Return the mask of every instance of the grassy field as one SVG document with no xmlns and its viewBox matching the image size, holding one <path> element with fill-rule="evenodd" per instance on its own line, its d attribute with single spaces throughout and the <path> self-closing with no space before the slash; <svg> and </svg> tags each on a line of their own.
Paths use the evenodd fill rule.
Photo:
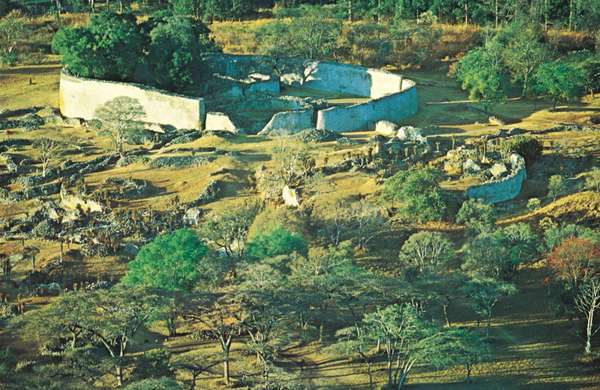
<svg viewBox="0 0 600 390">
<path fill-rule="evenodd" d="M 520 293 L 499 305 L 492 329 L 494 361 L 478 364 L 474 371 L 474 383 L 466 384 L 462 367 L 437 372 L 420 366 L 409 380 L 412 389 L 591 389 L 600 388 L 600 368 L 579 361 L 584 344 L 575 334 L 576 324 L 555 316 L 548 305 L 541 264 L 519 272 L 517 283 Z M 186 169 L 152 169 L 141 163 L 86 175 L 85 182 L 92 187 L 100 187 L 107 177 L 120 176 L 146 180 L 158 190 L 149 197 L 124 201 L 116 206 L 124 208 L 165 208 L 176 195 L 188 202 L 214 178 L 225 183 L 224 197 L 206 207 L 213 212 L 229 208 L 257 195 L 250 177 L 261 164 L 269 165 L 277 141 L 255 136 L 242 136 L 226 139 L 206 135 L 190 144 L 177 145 L 151 153 L 150 158 L 187 153 L 177 149 L 215 146 L 218 150 L 234 153 L 222 155 L 206 166 Z M 448 141 L 453 138 L 462 143 L 472 137 L 496 132 L 500 127 L 488 124 L 488 116 L 457 87 L 456 82 L 441 72 L 408 71 L 405 75 L 416 80 L 420 102 L 419 113 L 404 123 L 425 128 L 425 135 Z M 285 351 L 282 364 L 299 372 L 303 382 L 313 388 L 328 389 L 367 388 L 367 378 L 361 365 L 334 357 L 315 342 L 304 345 L 291 345 Z M 34 106 L 57 106 L 59 65 L 55 57 L 47 63 L 0 70 L 0 107 L 12 110 Z M 524 100 L 513 98 L 495 108 L 494 114 L 506 122 L 504 128 L 517 127 L 532 130 L 543 129 L 562 123 L 583 123 L 600 111 L 600 98 L 585 98 L 581 102 L 551 111 L 549 102 Z M 518 200 L 513 207 L 504 211 L 502 223 L 537 220 L 549 215 L 556 219 L 570 218 L 588 221 L 600 221 L 600 194 L 583 192 L 561 198 L 532 213 L 526 211 L 524 199 Z M 380 188 L 374 178 L 362 173 L 342 173 L 329 176 L 321 183 L 315 207 L 327 210 L 324 206 L 342 198 L 354 199 L 358 193 L 375 198 Z M 408 232 L 425 228 L 447 231 L 462 240 L 462 227 L 450 224 L 420 226 L 403 224 L 374 243 L 370 252 L 358 260 L 372 267 L 388 268 Z M 45 127 L 32 132 L 0 133 L 0 141 L 9 137 L 34 138 L 42 136 L 66 139 L 73 143 L 94 145 L 95 150 L 84 158 L 92 158 L 110 147 L 108 139 L 82 128 Z M 597 158 L 600 151 L 600 138 L 597 132 L 570 132 L 544 135 L 544 140 L 560 143 L 561 151 L 586 145 Z M 119 277 L 125 270 L 126 264 L 112 258 L 92 259 L 83 263 L 69 262 L 70 269 L 81 274 Z M 342 147 L 333 143 L 321 143 L 310 147 L 319 162 L 326 156 L 332 161 L 352 149 L 362 148 L 372 132 L 345 134 L 358 141 L 356 146 Z M 167 339 L 164 330 L 157 329 L 155 334 L 140 337 L 163 340 L 175 354 L 212 350 L 215 346 L 196 342 L 184 336 Z M 450 307 L 450 319 L 455 324 L 475 327 L 475 320 L 461 301 Z M 19 340 L 13 339 L 11 333 L 0 329 L 0 345 L 13 347 L 22 359 L 33 358 Z M 27 242 L 41 248 L 38 263 L 41 267 L 58 254 L 58 244 L 51 242 Z M 0 205 L 0 219 L 26 212 L 35 202 Z M 233 373 L 252 364 L 251 358 L 242 353 L 241 343 L 233 346 Z M 220 367 L 214 367 L 214 374 L 201 377 L 209 388 L 217 387 Z M 0 252 L 14 252 L 19 244 L 14 242 L 0 242 Z M 449 189 L 462 190 L 467 183 L 450 181 L 444 184 Z M 29 264 L 19 264 L 16 271 L 18 277 L 25 276 Z M 376 378 L 380 384 L 384 382 L 383 368 L 379 365 Z M 32 305 L 43 304 L 44 300 L 30 299 Z M 552 154 L 553 150 L 547 147 L 545 154 Z"/>
</svg>

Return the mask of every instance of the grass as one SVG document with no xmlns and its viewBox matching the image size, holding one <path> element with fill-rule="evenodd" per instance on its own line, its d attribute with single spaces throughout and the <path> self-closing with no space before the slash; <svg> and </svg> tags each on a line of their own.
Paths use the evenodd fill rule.
<svg viewBox="0 0 600 390">
<path fill-rule="evenodd" d="M 478 364 L 474 370 L 475 382 L 468 385 L 464 380 L 464 371 L 461 366 L 438 371 L 419 366 L 409 379 L 410 387 L 419 389 L 509 389 L 526 387 L 535 389 L 600 388 L 600 378 L 592 365 L 580 363 L 578 359 L 583 349 L 571 323 L 555 316 L 549 307 L 540 266 L 536 265 L 521 271 L 516 279 L 520 294 L 500 304 L 493 323 L 494 361 Z M 111 175 L 145 180 L 158 189 L 151 197 L 120 202 L 116 207 L 164 209 L 177 194 L 184 202 L 196 198 L 210 180 L 217 179 L 226 184 L 223 198 L 206 206 L 209 211 L 218 212 L 238 205 L 245 200 L 257 196 L 250 176 L 261 165 L 270 165 L 276 141 L 256 136 L 241 136 L 226 139 L 213 136 L 205 136 L 189 144 L 177 145 L 151 153 L 149 157 L 186 154 L 181 148 L 213 147 L 236 154 L 220 155 L 208 166 L 183 169 L 152 169 L 141 163 L 86 175 L 85 183 L 97 188 Z M 416 80 L 420 101 L 419 113 L 404 123 L 426 128 L 425 134 L 447 142 L 454 137 L 459 144 L 477 136 L 494 133 L 501 127 L 487 124 L 488 114 L 483 112 L 458 89 L 455 82 L 439 72 L 405 71 L 406 75 Z M 334 357 L 315 343 L 289 345 L 284 352 L 281 365 L 296 371 L 304 383 L 314 388 L 329 389 L 366 388 L 367 379 L 363 369 L 357 364 Z M 0 106 L 10 109 L 57 105 L 59 65 L 54 57 L 50 63 L 0 70 Z M 534 102 L 513 98 L 495 108 L 494 114 L 508 122 L 504 128 L 519 127 L 529 130 L 543 129 L 564 122 L 583 123 L 600 109 L 600 98 L 586 98 L 582 102 L 551 111 L 549 102 Z M 593 192 L 581 192 L 562 197 L 533 212 L 525 211 L 525 200 L 518 200 L 510 210 L 503 214 L 501 224 L 538 220 L 547 215 L 555 219 L 591 222 L 600 220 L 600 195 Z M 372 176 L 362 173 L 341 173 L 326 177 L 317 187 L 318 196 L 313 199 L 316 212 L 324 212 L 339 199 L 355 200 L 359 194 L 374 197 L 380 188 Z M 358 259 L 361 263 L 377 269 L 392 269 L 399 247 L 408 234 L 416 228 L 445 231 L 459 242 L 462 238 L 462 228 L 449 222 L 419 226 L 400 225 L 376 241 L 368 254 Z M 30 132 L 18 130 L 12 136 L 0 132 L 0 141 L 9 137 L 35 138 L 45 136 L 69 139 L 71 143 L 92 144 L 89 155 L 64 155 L 58 159 L 90 159 L 110 148 L 110 140 L 80 128 L 58 128 L 50 126 Z M 144 347 L 156 347 L 155 339 L 162 340 L 174 354 L 218 353 L 215 344 L 205 344 L 183 336 L 167 338 L 163 329 L 158 327 L 150 334 L 141 335 Z M 117 278 L 125 272 L 126 263 L 115 258 L 91 258 L 82 262 L 67 260 L 70 272 L 91 277 Z M 598 156 L 600 145 L 597 133 L 571 132 L 546 134 L 541 137 L 546 143 L 553 141 L 561 151 L 586 146 L 590 155 Z M 357 146 L 343 147 L 331 142 L 310 145 L 319 165 L 326 156 L 332 162 L 342 158 L 347 152 L 361 150 L 372 132 L 346 134 L 361 143 Z M 476 326 L 472 313 L 462 300 L 451 307 L 450 316 L 453 324 L 471 327 Z M 253 369 L 253 359 L 245 353 L 243 345 L 239 341 L 234 343 L 232 373 Z M 25 244 L 39 246 L 41 250 L 37 263 L 41 267 L 58 255 L 58 243 L 29 240 Z M 32 348 L 26 348 L 21 340 L 10 339 L 12 333 L 0 329 L 0 344 L 14 346 L 21 359 L 33 359 Z M 39 202 L 29 201 L 0 207 L 0 218 L 7 218 L 30 210 Z M 201 378 L 203 385 L 219 388 L 220 365 Z M 0 242 L 0 253 L 19 253 L 20 242 Z M 453 180 L 443 184 L 446 189 L 461 190 L 470 182 Z M 18 278 L 24 277 L 29 268 L 29 262 L 22 262 L 15 270 Z M 379 365 L 376 378 L 380 385 L 385 378 Z M 45 303 L 49 299 L 31 299 L 31 306 Z M 29 148 L 20 152 L 35 157 L 34 151 Z M 265 23 L 257 20 L 248 25 Z M 226 173 L 214 174 L 224 168 Z"/>
</svg>

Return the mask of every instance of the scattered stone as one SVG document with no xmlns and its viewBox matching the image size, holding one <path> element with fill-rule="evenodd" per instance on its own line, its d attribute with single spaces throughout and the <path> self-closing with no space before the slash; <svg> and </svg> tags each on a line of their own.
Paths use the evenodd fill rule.
<svg viewBox="0 0 600 390">
<path fill-rule="evenodd" d="M 165 157 L 157 157 L 150 161 L 149 165 L 153 168 L 182 168 L 203 166 L 208 164 L 215 159 L 205 156 L 167 156 Z"/>
<path fill-rule="evenodd" d="M 105 180 L 104 184 L 107 186 L 117 187 L 115 191 L 111 191 L 111 194 L 115 194 L 127 198 L 131 198 L 140 197 L 146 195 L 150 191 L 151 187 L 147 181 L 139 179 L 128 179 L 120 177 L 109 177 Z"/>
<path fill-rule="evenodd" d="M 463 171 L 466 173 L 472 174 L 481 172 L 482 168 L 473 160 L 471 159 L 467 159 L 463 165 Z"/>
<path fill-rule="evenodd" d="M 389 121 L 380 121 L 376 123 L 375 130 L 376 133 L 386 137 L 394 137 L 398 129 L 397 125 Z"/>
<path fill-rule="evenodd" d="M 358 142 L 348 137 L 344 137 L 337 138 L 336 143 L 339 145 L 346 146 L 350 146 L 358 144 Z"/>
<path fill-rule="evenodd" d="M 396 134 L 396 138 L 402 141 L 409 141 L 422 143 L 426 143 L 426 139 L 422 134 L 421 129 L 416 128 L 412 126 L 404 126 L 399 128 Z"/>
<path fill-rule="evenodd" d="M 206 204 L 217 200 L 222 190 L 221 183 L 217 180 L 211 180 L 208 184 L 204 191 L 199 195 L 197 199 L 190 203 L 193 206 L 198 206 Z"/>
<path fill-rule="evenodd" d="M 508 172 L 508 169 L 504 163 L 495 163 L 489 170 L 493 177 L 496 178 L 502 177 L 504 175 Z"/>
<path fill-rule="evenodd" d="M 184 223 L 191 226 L 196 226 L 200 224 L 201 219 L 204 214 L 204 210 L 198 207 L 192 207 L 185 212 L 184 219 Z"/>
<path fill-rule="evenodd" d="M 298 193 L 296 189 L 290 189 L 287 185 L 283 187 L 282 192 L 282 197 L 285 205 L 291 207 L 299 207 L 300 203 L 300 199 Z"/>
<path fill-rule="evenodd" d="M 327 142 L 334 141 L 342 137 L 339 134 L 328 130 L 320 129 L 309 129 L 301 131 L 294 136 L 303 142 Z"/>
<path fill-rule="evenodd" d="M 189 131 L 173 139 L 169 142 L 168 141 L 167 146 L 172 145 L 178 144 L 182 144 L 192 142 L 200 138 L 202 134 L 198 131 Z"/>
</svg>

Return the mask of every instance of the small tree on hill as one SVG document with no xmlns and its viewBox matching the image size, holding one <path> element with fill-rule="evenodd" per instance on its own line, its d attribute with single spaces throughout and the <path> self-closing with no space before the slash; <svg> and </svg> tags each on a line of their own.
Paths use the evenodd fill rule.
<svg viewBox="0 0 600 390">
<path fill-rule="evenodd" d="M 445 216 L 447 206 L 446 203 L 446 197 L 439 185 L 441 179 L 441 175 L 439 171 L 433 168 L 427 167 L 399 171 L 385 182 L 381 196 L 383 201 L 390 202 L 393 206 L 400 205 L 399 211 L 403 216 L 423 222 L 427 221 L 440 220 Z"/>
<path fill-rule="evenodd" d="M 555 201 L 557 197 L 564 195 L 567 191 L 567 185 L 563 176 L 561 175 L 553 175 L 549 177 L 548 184 L 548 197 L 552 198 L 553 201 Z"/>
<path fill-rule="evenodd" d="M 34 141 L 34 147 L 39 151 L 42 170 L 42 176 L 45 177 L 48 169 L 52 161 L 56 158 L 60 148 L 59 142 L 48 138 L 39 138 Z"/>
<path fill-rule="evenodd" d="M 505 99 L 507 92 L 508 79 L 502 63 L 500 49 L 497 44 L 489 44 L 482 48 L 474 49 L 468 52 L 460 61 L 455 72 L 456 79 L 461 83 L 461 87 L 469 92 L 469 98 L 479 101 L 487 113 L 496 104 Z"/>
<path fill-rule="evenodd" d="M 107 102 L 96 110 L 95 116 L 102 121 L 102 127 L 101 131 L 109 134 L 113 142 L 115 152 L 122 156 L 124 144 L 131 138 L 145 131 L 141 120 L 146 114 L 140 103 L 135 99 L 125 96 L 121 96 Z"/>
<path fill-rule="evenodd" d="M 19 12 L 14 11 L 0 19 L 0 64 L 3 64 L 11 66 L 16 64 L 19 59 L 19 47 L 22 41 L 27 35 L 29 31 L 24 20 Z"/>
<path fill-rule="evenodd" d="M 467 231 L 469 234 L 475 236 L 481 233 L 494 231 L 496 221 L 496 214 L 493 206 L 476 200 L 471 199 L 464 202 L 458 212 L 456 218 L 456 222 L 466 225 Z"/>
<path fill-rule="evenodd" d="M 440 233 L 423 231 L 412 235 L 404 242 L 399 255 L 401 266 L 414 276 L 418 276 L 422 274 L 438 274 L 448 267 L 448 263 L 454 256 L 454 249 L 450 240 Z"/>
<path fill-rule="evenodd" d="M 250 240 L 247 246 L 247 256 L 252 259 L 259 260 L 270 257 L 290 254 L 296 252 L 304 256 L 308 255 L 308 245 L 305 239 L 299 234 L 291 232 L 281 226 L 274 226 L 258 234 Z"/>
<path fill-rule="evenodd" d="M 553 102 L 553 107 L 555 110 L 558 103 L 566 103 L 575 99 L 583 93 L 585 82 L 585 78 L 581 69 L 571 64 L 558 61 L 544 63 L 540 66 L 535 74 L 536 91 L 540 94 L 549 96 Z"/>
<path fill-rule="evenodd" d="M 464 288 L 465 295 L 471 300 L 473 309 L 480 317 L 480 320 L 486 321 L 486 335 L 489 336 L 494 310 L 498 303 L 505 297 L 516 294 L 517 290 L 514 285 L 490 278 L 476 278 L 469 282 Z"/>
<path fill-rule="evenodd" d="M 180 291 L 191 290 L 200 278 L 210 279 L 210 274 L 214 272 L 213 267 L 206 263 L 207 247 L 194 232 L 188 229 L 182 229 L 170 234 L 159 236 L 149 243 L 142 247 L 134 260 L 128 263 L 129 270 L 123 281 L 127 285 L 157 288 L 172 291 Z"/>
<path fill-rule="evenodd" d="M 563 281 L 567 289 L 573 297 L 578 293 L 580 287 L 600 272 L 600 247 L 595 243 L 586 239 L 573 237 L 566 239 L 553 249 L 547 260 L 550 269 L 558 280 Z"/>
</svg>

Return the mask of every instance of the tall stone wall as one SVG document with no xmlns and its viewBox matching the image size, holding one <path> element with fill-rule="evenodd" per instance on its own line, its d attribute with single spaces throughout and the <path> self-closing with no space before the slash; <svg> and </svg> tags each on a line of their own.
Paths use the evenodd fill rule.
<svg viewBox="0 0 600 390">
<path fill-rule="evenodd" d="M 510 200 L 518 196 L 521 190 L 523 182 L 526 180 L 526 168 L 524 158 L 516 154 L 510 155 L 511 169 L 511 174 L 504 178 L 487 182 L 482 184 L 470 187 L 466 191 L 467 196 L 474 199 L 481 199 L 483 202 L 492 204 Z"/>
<path fill-rule="evenodd" d="M 370 130 L 374 128 L 376 122 L 383 120 L 398 122 L 416 113 L 418 109 L 418 102 L 416 88 L 413 86 L 407 90 L 359 104 L 342 107 L 332 107 L 318 112 L 316 128 L 321 129 L 326 129 L 331 131 L 340 132 L 366 130 Z"/>
<path fill-rule="evenodd" d="M 313 89 L 335 93 L 353 95 L 365 97 L 370 97 L 374 99 L 397 93 L 410 88 L 415 85 L 412 81 L 404 79 L 402 76 L 380 70 L 351 65 L 328 62 L 314 62 L 309 64 L 305 71 L 307 78 L 303 86 Z"/>
<path fill-rule="evenodd" d="M 80 78 L 62 73 L 60 78 L 59 101 L 61 114 L 67 117 L 83 118 L 87 120 L 94 119 L 96 109 L 116 97 L 127 96 L 136 99 L 144 109 L 146 115 L 141 119 L 145 122 L 172 126 L 183 129 L 202 129 L 204 121 L 205 111 L 204 99 L 189 97 L 162 91 L 138 84 L 106 81 Z"/>
</svg>

